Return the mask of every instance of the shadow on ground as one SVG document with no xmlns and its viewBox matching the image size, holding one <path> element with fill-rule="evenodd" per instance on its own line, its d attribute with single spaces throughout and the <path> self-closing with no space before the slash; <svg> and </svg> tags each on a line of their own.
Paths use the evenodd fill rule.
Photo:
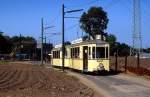
<svg viewBox="0 0 150 97">
<path fill-rule="evenodd" d="M 110 70 L 108 73 L 108 71 L 104 71 L 94 72 L 83 72 L 83 74 L 95 76 L 110 76 L 117 75 L 123 72 L 119 71 Z"/>
<path fill-rule="evenodd" d="M 109 72 L 107 71 L 92 72 L 85 72 L 78 70 L 74 69 L 70 69 L 66 68 L 64 69 L 67 70 L 75 72 L 81 74 L 89 75 L 96 76 L 110 76 L 117 75 L 121 73 L 124 73 L 120 71 L 118 71 L 112 70 L 112 68 Z M 62 68 L 54 67 L 57 68 L 58 68 L 59 71 L 62 71 Z M 64 70 L 64 72 L 65 72 L 65 71 Z"/>
</svg>

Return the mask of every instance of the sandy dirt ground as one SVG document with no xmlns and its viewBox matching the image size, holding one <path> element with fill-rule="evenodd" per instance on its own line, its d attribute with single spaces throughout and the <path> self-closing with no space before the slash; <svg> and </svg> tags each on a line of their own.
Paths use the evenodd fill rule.
<svg viewBox="0 0 150 97">
<path fill-rule="evenodd" d="M 10 63 L 7 65 L 0 65 L 0 97 L 101 97 L 91 89 L 79 82 L 80 81 L 76 78 L 71 76 L 69 76 L 65 73 L 60 72 L 49 68 L 45 68 L 40 66 L 35 66 L 27 64 L 19 64 L 15 63 L 11 64 Z"/>
</svg>

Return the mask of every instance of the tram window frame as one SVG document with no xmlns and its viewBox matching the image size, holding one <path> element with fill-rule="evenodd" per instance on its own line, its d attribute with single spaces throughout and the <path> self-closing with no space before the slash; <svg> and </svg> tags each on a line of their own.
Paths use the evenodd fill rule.
<svg viewBox="0 0 150 97">
<path fill-rule="evenodd" d="M 106 58 L 106 53 L 105 55 L 106 49 L 106 47 L 96 47 L 96 59 L 102 58 Z M 98 55 L 98 53 L 99 53 L 99 54 Z"/>
<path fill-rule="evenodd" d="M 53 58 L 55 58 L 55 51 L 53 51 Z"/>
<path fill-rule="evenodd" d="M 56 51 L 54 51 L 54 58 L 56 58 Z"/>
<path fill-rule="evenodd" d="M 65 53 L 64 51 L 65 55 L 65 58 L 68 58 L 68 52 L 66 48 L 65 49 Z"/>
<path fill-rule="evenodd" d="M 71 58 L 73 58 L 73 47 L 71 53 Z"/>
<path fill-rule="evenodd" d="M 56 58 L 58 58 L 58 51 L 56 51 Z"/>
<path fill-rule="evenodd" d="M 96 52 L 95 48 L 97 47 L 92 47 L 92 58 L 95 59 Z"/>
<path fill-rule="evenodd" d="M 73 48 L 71 48 L 71 58 L 73 58 Z"/>
<path fill-rule="evenodd" d="M 88 54 L 90 60 L 91 58 L 91 47 L 88 48 Z"/>
<path fill-rule="evenodd" d="M 58 51 L 58 58 L 60 58 L 60 51 Z"/>
<path fill-rule="evenodd" d="M 77 48 L 74 48 L 74 58 L 77 58 Z"/>
<path fill-rule="evenodd" d="M 78 47 L 73 47 L 75 48 L 71 48 L 71 58 L 79 58 L 80 52 L 80 48 Z"/>
<path fill-rule="evenodd" d="M 54 51 L 51 53 L 53 54 L 52 56 L 54 59 Z"/>
<path fill-rule="evenodd" d="M 106 48 L 106 58 L 109 58 L 109 54 L 108 56 L 109 52 L 108 50 L 109 50 L 107 46 Z"/>
<path fill-rule="evenodd" d="M 80 47 L 78 47 L 78 58 L 80 58 Z"/>
<path fill-rule="evenodd" d="M 79 49 L 80 51 L 79 47 L 76 47 L 76 58 L 79 58 Z"/>
<path fill-rule="evenodd" d="M 56 52 L 56 58 L 58 58 L 58 54 L 59 54 L 57 50 Z"/>
<path fill-rule="evenodd" d="M 58 59 L 60 58 L 60 51 L 53 51 L 53 58 Z"/>
<path fill-rule="evenodd" d="M 75 56 L 75 52 L 74 54 L 75 50 L 73 47 L 73 54 L 72 52 L 73 56 L 74 59 Z"/>
</svg>

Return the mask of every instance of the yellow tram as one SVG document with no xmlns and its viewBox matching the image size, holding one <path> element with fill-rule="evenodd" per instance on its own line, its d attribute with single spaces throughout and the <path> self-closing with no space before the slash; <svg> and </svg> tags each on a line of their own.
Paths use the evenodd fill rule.
<svg viewBox="0 0 150 97">
<path fill-rule="evenodd" d="M 81 41 L 81 39 L 79 43 L 79 41 L 75 41 L 70 45 L 65 46 L 65 62 L 64 67 L 73 69 L 78 70 L 85 72 L 91 72 L 100 71 L 104 70 L 109 71 L 109 62 L 110 64 L 109 55 L 109 43 L 108 43 L 104 41 L 98 40 L 91 40 Z M 57 45 L 52 51 L 52 59 L 51 64 L 56 67 L 61 67 L 62 65 L 62 56 L 61 45 Z"/>
</svg>

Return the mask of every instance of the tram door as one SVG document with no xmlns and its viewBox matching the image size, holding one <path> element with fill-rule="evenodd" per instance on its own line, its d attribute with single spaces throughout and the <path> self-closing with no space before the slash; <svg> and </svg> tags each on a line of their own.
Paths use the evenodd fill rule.
<svg viewBox="0 0 150 97">
<path fill-rule="evenodd" d="M 88 69 L 88 46 L 83 46 L 83 71 L 87 71 Z"/>
</svg>

